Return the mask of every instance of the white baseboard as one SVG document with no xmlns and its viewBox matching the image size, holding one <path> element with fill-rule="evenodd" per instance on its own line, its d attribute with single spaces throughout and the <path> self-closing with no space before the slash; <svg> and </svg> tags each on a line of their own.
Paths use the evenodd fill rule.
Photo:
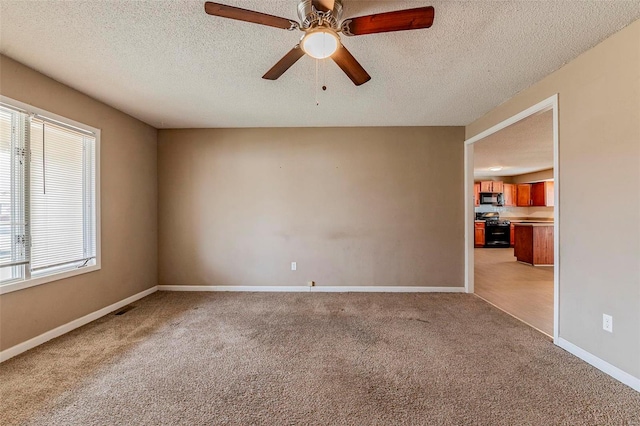
<svg viewBox="0 0 640 426">
<path fill-rule="evenodd" d="M 201 292 L 379 292 L 402 293 L 435 292 L 464 293 L 465 291 L 464 287 L 422 287 L 406 286 L 402 287 L 398 286 L 315 286 L 311 287 L 305 286 L 202 286 L 180 285 L 158 285 L 158 291 L 178 291 Z"/>
<path fill-rule="evenodd" d="M 195 292 L 309 292 L 310 287 L 306 286 L 211 286 L 189 285 L 159 285 L 157 290 L 162 291 Z"/>
<path fill-rule="evenodd" d="M 557 344 L 558 346 L 581 359 L 633 389 L 640 392 L 640 378 L 637 378 L 626 372 L 614 366 L 579 347 L 562 338 L 559 338 Z"/>
<path fill-rule="evenodd" d="M 65 324 L 19 344 L 0 352 L 0 363 L 9 359 L 46 342 L 60 336 L 89 323 L 114 311 L 157 291 L 157 286 L 136 294 L 113 304 Z"/>
<path fill-rule="evenodd" d="M 310 288 L 312 292 L 372 292 L 405 293 L 440 293 L 444 292 L 453 293 L 465 293 L 465 287 L 427 287 L 405 286 L 323 286 L 317 287 L 315 286 Z"/>
</svg>

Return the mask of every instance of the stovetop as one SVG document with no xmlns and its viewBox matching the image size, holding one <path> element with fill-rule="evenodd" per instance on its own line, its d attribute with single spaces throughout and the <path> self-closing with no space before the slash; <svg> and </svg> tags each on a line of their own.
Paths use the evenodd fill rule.
<svg viewBox="0 0 640 426">
<path fill-rule="evenodd" d="M 486 222 L 486 226 L 510 226 L 510 223 L 512 223 L 508 220 L 487 220 Z"/>
<path fill-rule="evenodd" d="M 487 226 L 509 226 L 511 222 L 507 220 L 500 219 L 498 212 L 487 212 L 483 213 L 476 213 L 476 220 L 485 220 Z"/>
</svg>

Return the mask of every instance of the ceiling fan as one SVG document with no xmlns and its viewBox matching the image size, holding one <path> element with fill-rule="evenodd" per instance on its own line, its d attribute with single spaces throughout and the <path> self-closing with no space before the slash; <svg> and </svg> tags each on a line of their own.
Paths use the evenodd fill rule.
<svg viewBox="0 0 640 426">
<path fill-rule="evenodd" d="M 300 22 L 267 14 L 212 2 L 205 2 L 205 12 L 210 15 L 275 27 L 291 31 L 300 30 L 304 32 L 300 42 L 263 76 L 264 79 L 276 80 L 302 57 L 306 54 L 317 59 L 331 58 L 358 87 L 372 79 L 360 64 L 342 44 L 339 33 L 349 36 L 428 28 L 432 25 L 434 17 L 434 8 L 430 6 L 376 14 L 342 20 L 343 0 L 298 0 L 298 15 Z"/>
</svg>

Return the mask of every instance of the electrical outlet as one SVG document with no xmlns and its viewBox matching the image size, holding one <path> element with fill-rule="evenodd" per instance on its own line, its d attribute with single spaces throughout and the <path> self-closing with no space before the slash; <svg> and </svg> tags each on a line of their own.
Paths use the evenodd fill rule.
<svg viewBox="0 0 640 426">
<path fill-rule="evenodd" d="M 613 320 L 612 316 L 605 314 L 603 314 L 603 330 L 607 331 L 611 333 L 613 332 Z"/>
<path fill-rule="evenodd" d="M 313 281 L 309 281 L 308 284 L 309 287 L 311 287 L 315 286 L 315 282 Z"/>
<path fill-rule="evenodd" d="M 295 262 L 291 262 L 291 269 L 292 271 L 296 271 L 297 269 L 297 263 Z"/>
</svg>

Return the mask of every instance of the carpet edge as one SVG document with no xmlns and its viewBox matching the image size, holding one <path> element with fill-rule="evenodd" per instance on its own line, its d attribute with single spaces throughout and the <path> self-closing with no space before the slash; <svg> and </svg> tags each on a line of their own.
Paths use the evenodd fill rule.
<svg viewBox="0 0 640 426">
<path fill-rule="evenodd" d="M 558 340 L 556 345 L 584 361 L 622 383 L 630 387 L 640 393 L 640 379 L 609 363 L 561 337 Z"/>
<path fill-rule="evenodd" d="M 421 293 L 425 292 L 465 293 L 465 287 L 435 287 L 413 286 L 315 286 L 311 287 L 305 286 L 217 286 L 195 285 L 159 285 L 157 290 L 162 291 L 201 292 L 374 292 L 397 293 Z"/>
<path fill-rule="evenodd" d="M 151 294 L 159 290 L 157 285 L 110 305 L 48 331 L 26 341 L 13 346 L 0 352 L 0 363 L 38 346 L 48 341 L 63 335 L 75 329 L 85 325 L 116 310 Z"/>
</svg>

